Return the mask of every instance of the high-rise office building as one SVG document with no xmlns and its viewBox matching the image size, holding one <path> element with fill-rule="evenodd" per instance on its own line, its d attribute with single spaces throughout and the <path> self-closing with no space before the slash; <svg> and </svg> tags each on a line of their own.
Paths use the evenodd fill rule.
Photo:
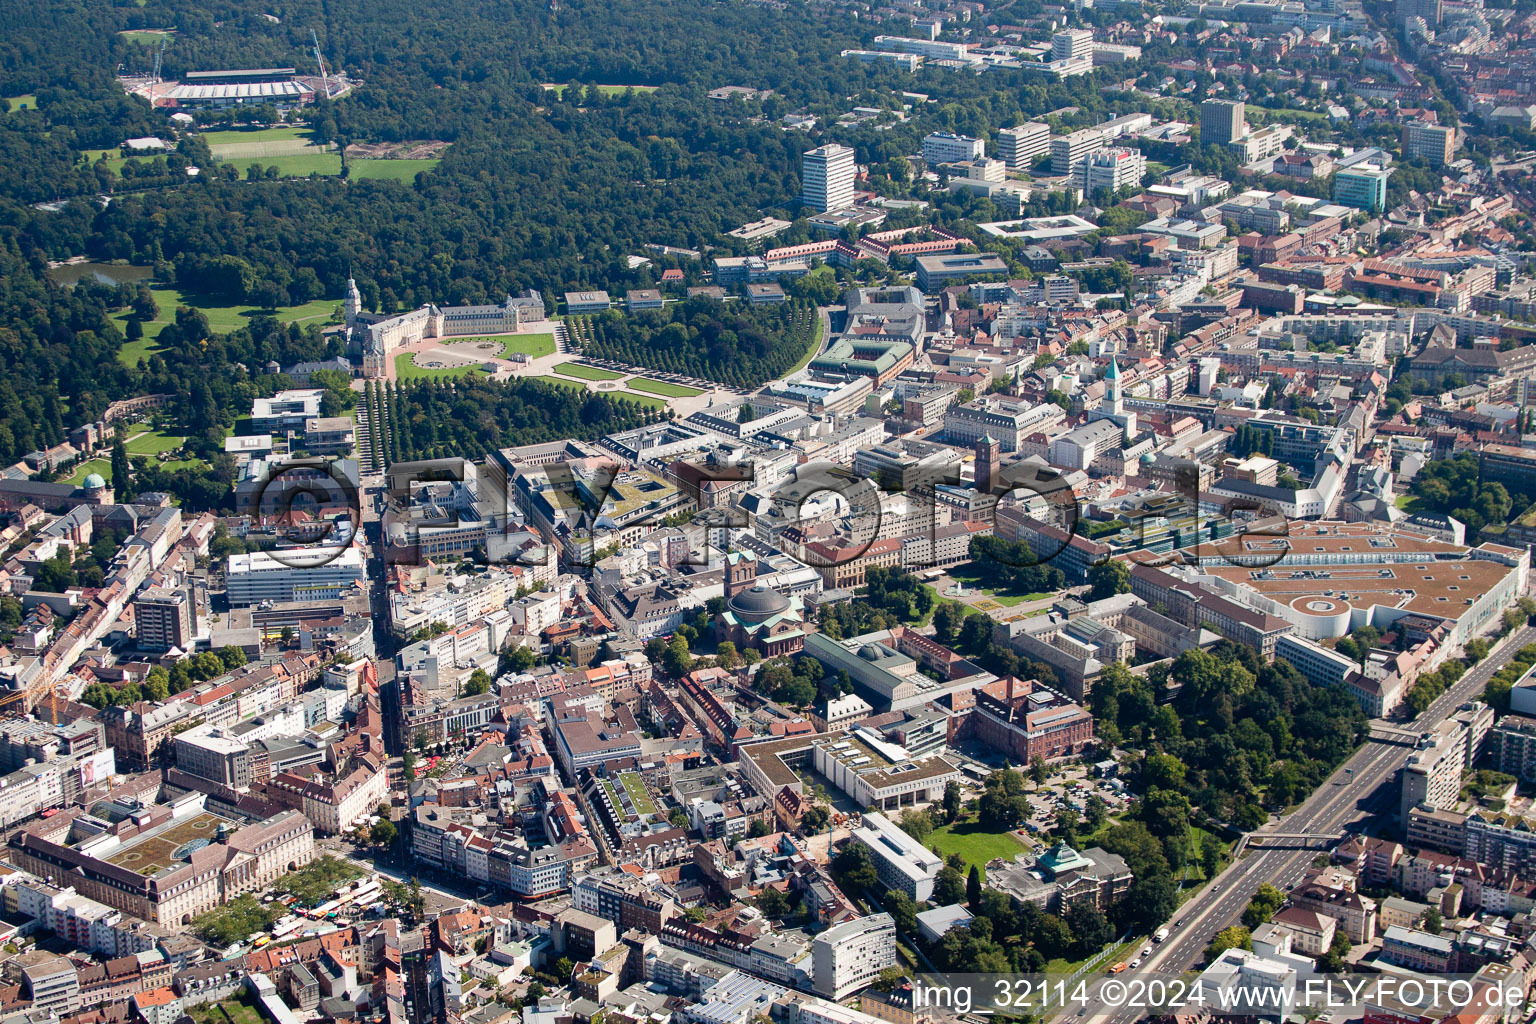
<svg viewBox="0 0 1536 1024">
<path fill-rule="evenodd" d="M 1434 166 L 1442 166 L 1452 160 L 1456 144 L 1456 129 L 1452 126 L 1437 125 L 1419 121 L 1412 121 L 1405 125 L 1402 138 L 1402 151 L 1405 159 L 1422 158 Z"/>
<path fill-rule="evenodd" d="M 145 650 L 168 650 L 175 648 L 185 651 L 190 649 L 194 634 L 195 618 L 191 596 L 186 590 L 153 587 L 144 589 L 133 601 L 138 646 Z"/>
<path fill-rule="evenodd" d="M 1041 123 L 1026 123 L 999 132 L 998 141 L 999 156 L 1009 169 L 1019 169 L 1028 167 L 1035 157 L 1050 151 L 1050 130 L 1048 125 Z"/>
<path fill-rule="evenodd" d="M 1050 150 L 1052 157 L 1051 174 L 1056 175 L 1067 175 L 1077 173 L 1083 160 L 1091 153 L 1103 147 L 1105 143 L 1103 132 L 1096 128 L 1086 128 L 1050 140 Z"/>
<path fill-rule="evenodd" d="M 1206 100 L 1201 104 L 1200 123 L 1202 145 L 1220 144 L 1225 145 L 1240 139 L 1246 134 L 1245 105 L 1242 101 Z"/>
<path fill-rule="evenodd" d="M 1067 29 L 1052 36 L 1052 60 L 1063 60 L 1086 57 L 1091 59 L 1093 54 L 1093 32 L 1087 29 Z"/>
<path fill-rule="evenodd" d="M 1374 213 L 1385 210 L 1387 202 L 1387 186 L 1391 170 L 1371 163 L 1365 163 L 1339 171 L 1335 174 L 1333 196 L 1335 202 Z"/>
<path fill-rule="evenodd" d="M 850 148 L 835 144 L 828 144 L 804 153 L 802 159 L 802 199 L 805 204 L 819 211 L 842 209 L 853 205 L 855 188 L 856 167 L 854 151 Z"/>
</svg>

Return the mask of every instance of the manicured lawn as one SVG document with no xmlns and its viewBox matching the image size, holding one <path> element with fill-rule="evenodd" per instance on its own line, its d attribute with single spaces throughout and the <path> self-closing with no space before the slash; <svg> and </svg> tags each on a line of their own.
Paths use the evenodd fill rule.
<svg viewBox="0 0 1536 1024">
<path fill-rule="evenodd" d="M 453 367 L 436 368 L 419 366 L 415 363 L 416 353 L 403 353 L 396 356 L 395 361 L 396 376 L 398 380 L 439 377 L 455 377 L 473 373 L 486 375 L 477 363 Z"/>
<path fill-rule="evenodd" d="M 124 443 L 129 455 L 156 455 L 162 452 L 179 448 L 186 440 L 184 436 L 166 433 L 159 430 L 146 429 L 141 431 L 136 427 L 130 429 L 130 439 Z"/>
<path fill-rule="evenodd" d="M 574 362 L 565 362 L 554 366 L 555 372 L 571 377 L 593 381 L 621 380 L 625 374 Z"/>
<path fill-rule="evenodd" d="M 662 381 L 658 381 L 640 377 L 635 377 L 626 382 L 626 387 L 632 390 L 670 397 L 676 397 L 680 398 L 697 396 L 703 393 L 701 390 Z"/>
<path fill-rule="evenodd" d="M 419 173 L 432 171 L 441 162 L 439 158 L 419 159 L 394 159 L 384 158 L 351 160 L 350 165 L 350 178 L 386 179 L 399 181 L 408 184 L 413 183 Z"/>
<path fill-rule="evenodd" d="M 1024 603 L 1040 600 L 1054 596 L 1054 594 L 1046 592 L 1039 592 L 1030 594 L 1012 595 L 993 595 L 998 604 L 1007 607 L 1012 607 Z"/>
<path fill-rule="evenodd" d="M 1410 513 L 1418 511 L 1419 500 L 1416 495 L 1409 494 L 1405 494 L 1396 498 L 1394 503 L 1397 508 Z"/>
<path fill-rule="evenodd" d="M 936 829 L 924 841 L 924 845 L 946 857 L 951 854 L 957 854 L 970 866 L 977 866 L 985 879 L 985 866 L 988 861 L 999 857 L 1010 858 L 1027 851 L 1028 847 L 1012 833 L 996 833 L 984 831 L 977 822 L 961 820 L 952 825 L 947 825 Z"/>
<path fill-rule="evenodd" d="M 538 381 L 550 385 L 577 390 L 586 390 L 585 384 L 575 381 L 556 377 L 535 375 L 520 378 L 520 379 Z"/>
<path fill-rule="evenodd" d="M 188 306 L 201 310 L 208 319 L 210 328 L 214 333 L 228 333 L 243 327 L 255 316 L 271 315 L 283 323 L 327 322 L 341 305 L 337 300 L 321 299 L 300 305 L 263 310 L 244 303 L 228 304 L 207 296 L 200 296 L 174 288 L 150 287 L 159 311 L 156 318 L 143 324 L 144 337 L 138 341 L 125 343 L 119 354 L 119 359 L 125 366 L 135 366 L 140 357 L 147 359 L 157 347 L 154 341 L 165 326 L 173 322 L 177 306 Z M 114 319 L 124 328 L 131 317 L 127 310 L 114 314 Z"/>
<path fill-rule="evenodd" d="M 643 92 L 655 92 L 659 86 L 636 85 L 600 84 L 596 88 L 604 95 L 619 95 L 632 88 L 638 93 Z M 555 93 L 558 97 L 562 97 L 567 85 L 561 84 L 545 84 L 544 88 Z"/>
<path fill-rule="evenodd" d="M 23 94 L 18 96 L 4 97 L 8 112 L 24 108 L 31 109 L 36 109 L 37 105 L 37 100 L 35 95 L 31 94 Z"/>
<path fill-rule="evenodd" d="M 666 400 L 630 391 L 621 391 L 614 393 L 619 397 L 653 408 L 662 409 L 666 408 Z"/>
<path fill-rule="evenodd" d="M 975 562 L 967 562 L 948 570 L 948 575 L 971 590 L 980 592 L 990 597 L 1000 605 L 1010 607 L 1023 603 L 1053 596 L 1048 593 L 1028 593 L 1024 594 L 1000 593 L 982 585 L 982 578 Z"/>
<path fill-rule="evenodd" d="M 555 350 L 554 335 L 547 333 L 498 337 L 490 340 L 499 340 L 502 344 L 501 357 L 508 360 L 515 354 L 524 354 L 532 358 L 553 354 Z"/>
<path fill-rule="evenodd" d="M 100 474 L 104 479 L 110 481 L 111 473 L 109 460 L 101 459 L 93 459 L 77 466 L 71 474 L 62 480 L 63 483 L 79 486 L 87 475 L 94 473 Z"/>
</svg>

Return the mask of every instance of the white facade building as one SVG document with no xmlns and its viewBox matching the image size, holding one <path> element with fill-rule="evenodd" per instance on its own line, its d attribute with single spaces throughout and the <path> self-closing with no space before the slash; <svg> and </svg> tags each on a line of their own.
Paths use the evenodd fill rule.
<svg viewBox="0 0 1536 1024">
<path fill-rule="evenodd" d="M 802 159 L 802 199 L 805 204 L 821 211 L 842 209 L 853 205 L 856 173 L 855 155 L 853 149 L 835 144 L 828 144 L 804 153 Z"/>
<path fill-rule="evenodd" d="M 978 159 L 985 156 L 985 144 L 983 140 L 944 132 L 935 132 L 925 137 L 922 142 L 922 159 L 930 166 Z"/>
</svg>

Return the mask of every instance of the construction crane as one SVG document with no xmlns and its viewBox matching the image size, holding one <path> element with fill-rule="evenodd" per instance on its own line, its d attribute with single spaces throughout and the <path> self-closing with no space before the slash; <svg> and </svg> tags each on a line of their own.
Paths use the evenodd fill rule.
<svg viewBox="0 0 1536 1024">
<path fill-rule="evenodd" d="M 15 710 L 30 714 L 40 706 L 46 698 L 50 709 L 50 722 L 55 725 L 59 723 L 58 704 L 58 684 L 43 682 L 38 682 L 22 689 L 0 692 L 0 714 L 8 713 Z M 22 702 L 22 706 L 19 710 L 11 707 L 18 701 Z"/>
</svg>

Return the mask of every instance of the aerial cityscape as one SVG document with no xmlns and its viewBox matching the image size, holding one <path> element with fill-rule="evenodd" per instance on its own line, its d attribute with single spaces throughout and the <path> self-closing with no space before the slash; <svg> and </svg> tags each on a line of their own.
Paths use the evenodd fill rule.
<svg viewBox="0 0 1536 1024">
<path fill-rule="evenodd" d="M 1536 0 L 431 0 L 0 2 L 0 944 L 0 1024 L 1512 1024 L 1536 1021 L 1536 227 Z"/>
</svg>

